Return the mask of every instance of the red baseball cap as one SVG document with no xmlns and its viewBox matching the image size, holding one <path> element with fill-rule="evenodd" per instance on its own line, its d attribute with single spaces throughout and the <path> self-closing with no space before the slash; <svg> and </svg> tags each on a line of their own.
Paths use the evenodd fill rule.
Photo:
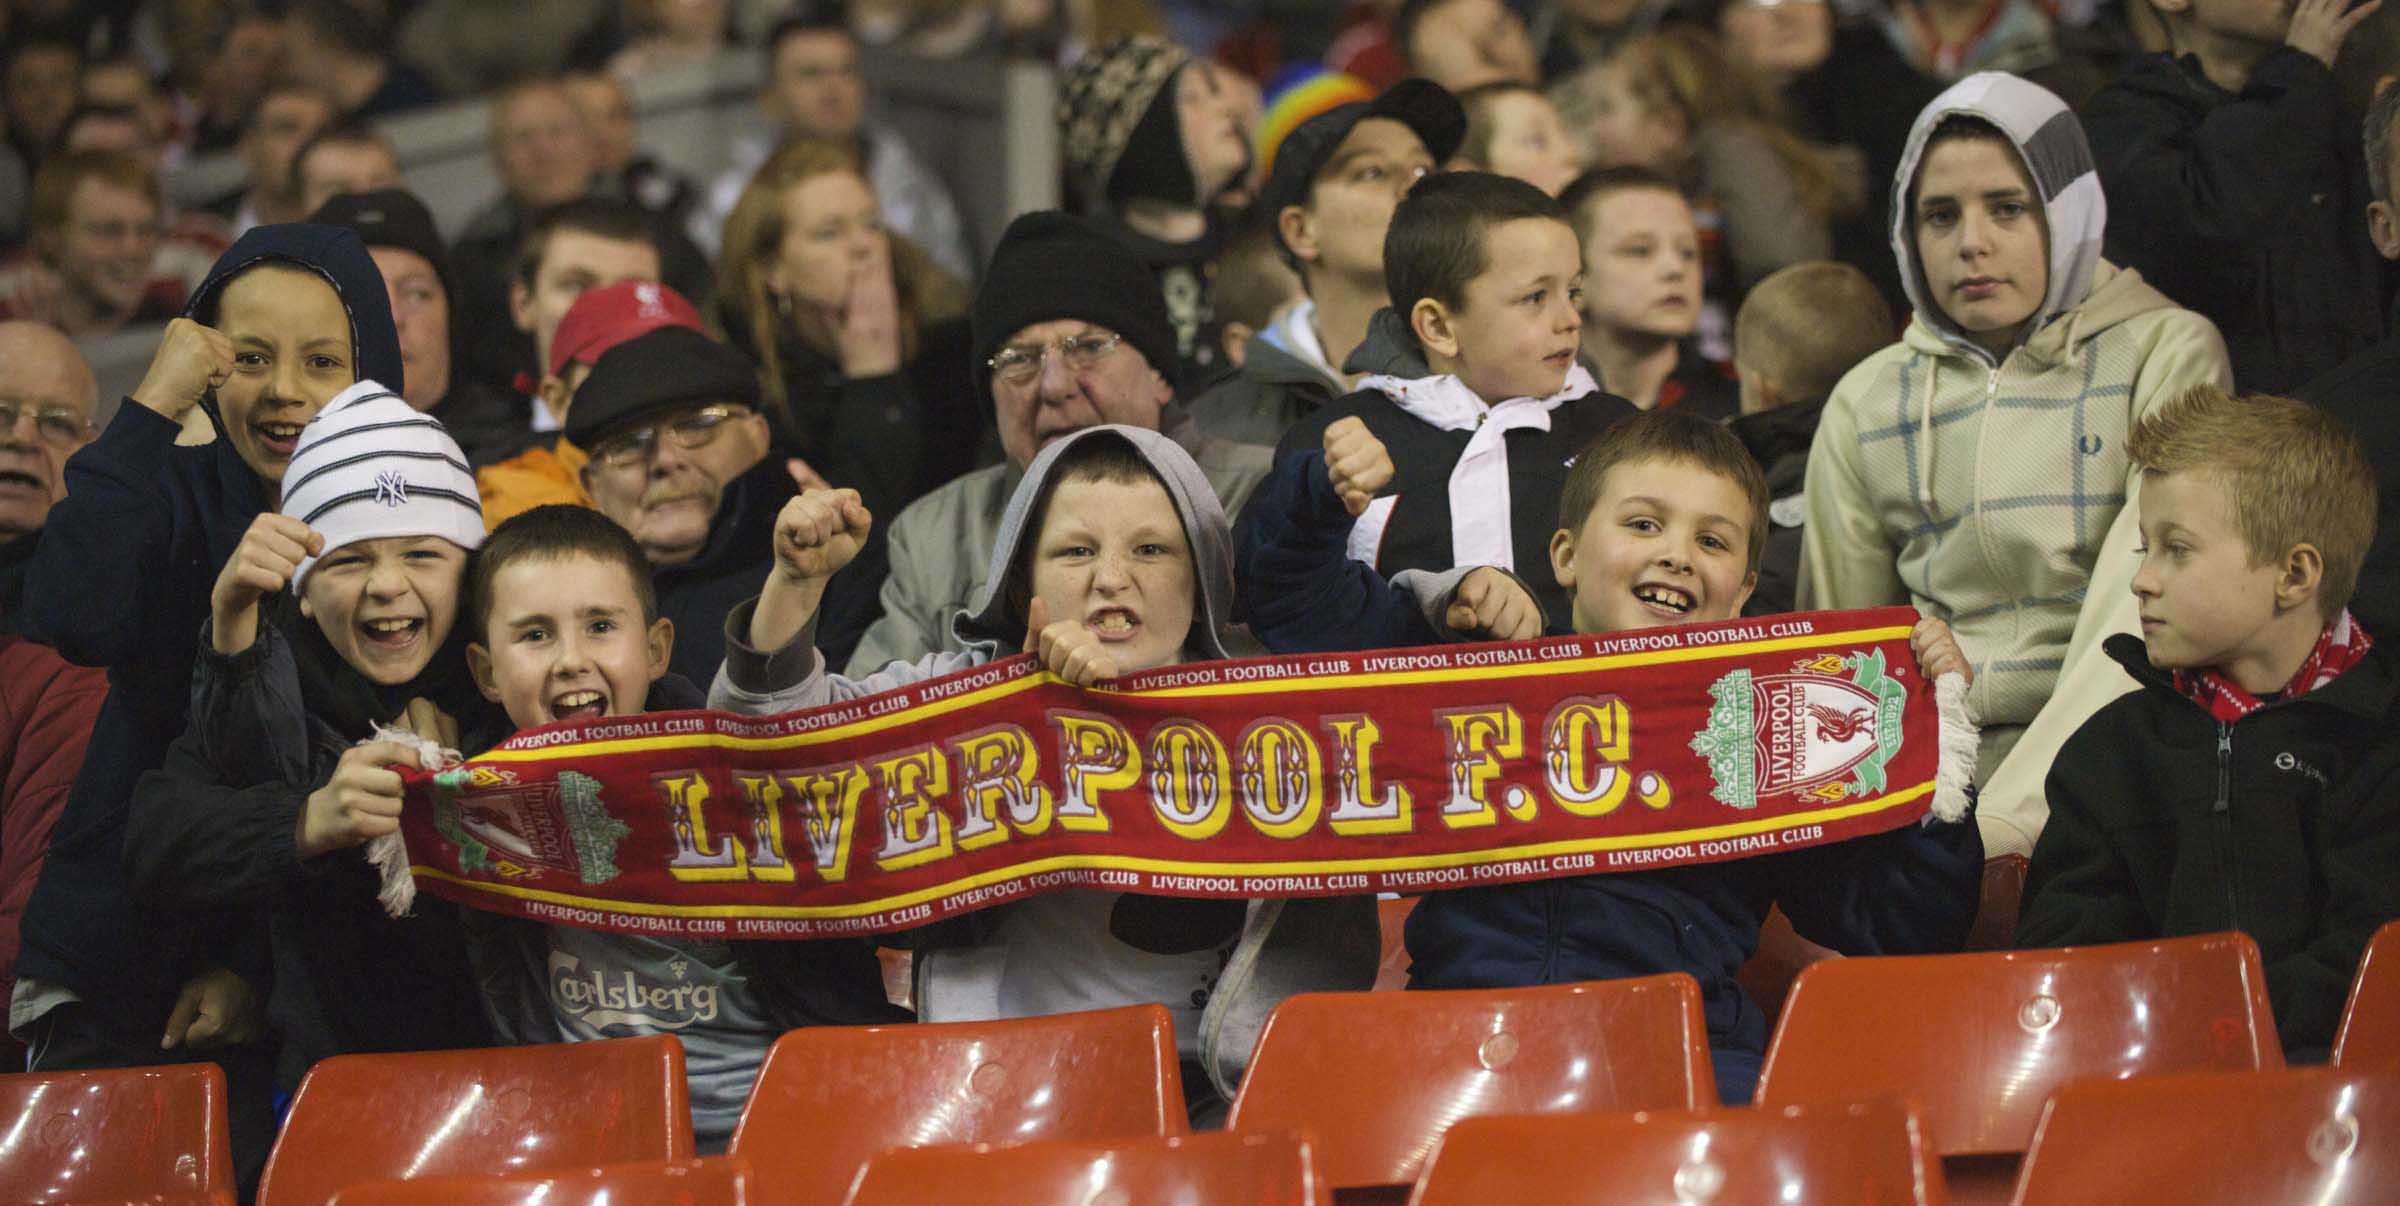
<svg viewBox="0 0 2400 1206">
<path fill-rule="evenodd" d="M 604 353 L 623 342 L 665 327 L 681 327 L 702 331 L 701 317 L 693 304 L 670 286 L 658 282 L 629 280 L 587 290 L 579 296 L 561 320 L 551 342 L 548 375 L 559 376 L 570 362 L 594 363 Z"/>
</svg>

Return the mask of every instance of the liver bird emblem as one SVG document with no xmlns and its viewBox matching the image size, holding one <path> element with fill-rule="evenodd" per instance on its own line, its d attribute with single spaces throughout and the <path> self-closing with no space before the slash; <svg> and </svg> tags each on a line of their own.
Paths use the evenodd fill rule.
<svg viewBox="0 0 2400 1206">
<path fill-rule="evenodd" d="M 1811 703 L 1808 707 L 1811 717 L 1816 721 L 1818 738 L 1837 743 L 1848 741 L 1861 734 L 1874 716 L 1873 709 L 1862 707 L 1844 711 L 1828 705 Z"/>
</svg>

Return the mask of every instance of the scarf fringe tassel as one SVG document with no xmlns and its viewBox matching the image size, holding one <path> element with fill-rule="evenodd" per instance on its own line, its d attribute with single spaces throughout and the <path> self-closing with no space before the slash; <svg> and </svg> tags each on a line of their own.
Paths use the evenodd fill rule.
<svg viewBox="0 0 2400 1206">
<path fill-rule="evenodd" d="M 1940 675 L 1934 684 L 1940 731 L 1938 768 L 1931 810 L 1933 815 L 1948 823 L 1965 819 L 1971 802 L 1980 738 L 1979 728 L 1970 716 L 1967 704 L 1968 681 L 1956 672 Z"/>
</svg>

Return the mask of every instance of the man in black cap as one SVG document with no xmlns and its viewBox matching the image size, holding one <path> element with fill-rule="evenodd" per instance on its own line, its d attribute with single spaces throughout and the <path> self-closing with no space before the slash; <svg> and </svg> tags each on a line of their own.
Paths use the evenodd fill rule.
<svg viewBox="0 0 2400 1206">
<path fill-rule="evenodd" d="M 1177 405 L 1170 377 L 1176 362 L 1177 334 L 1153 278 L 1130 250 L 1090 221 L 1050 210 L 1021 216 L 1005 232 L 981 281 L 971 314 L 976 378 L 993 407 L 1005 463 L 965 474 L 912 503 L 889 522 L 889 575 L 882 585 L 882 611 L 847 664 L 853 677 L 938 650 L 963 648 L 949 625 L 989 574 L 988 560 L 1007 501 L 1028 464 L 1046 443 L 1078 430 L 1111 422 L 1165 432 L 1192 455 L 1229 513 L 1237 509 L 1268 469 L 1268 451 L 1204 437 Z"/>
<path fill-rule="evenodd" d="M 755 593 L 771 561 L 774 518 L 796 488 L 784 465 L 766 455 L 770 445 L 755 368 L 745 356 L 695 330 L 670 325 L 626 341 L 601 354 L 577 393 L 562 435 L 589 454 L 580 477 L 596 508 L 632 533 L 652 566 L 660 613 L 676 626 L 671 668 L 696 683 L 711 681 L 724 657 L 724 618 L 735 604 Z"/>
<path fill-rule="evenodd" d="M 326 200 L 309 221 L 354 230 L 365 244 L 383 278 L 398 332 L 404 373 L 403 397 L 411 406 L 440 420 L 476 468 L 507 457 L 522 449 L 528 434 L 520 403 L 496 390 L 453 371 L 452 300 L 454 280 L 446 251 L 429 212 L 414 195 L 397 189 L 338 194 Z"/>
<path fill-rule="evenodd" d="M 1458 150 L 1467 123 L 1459 102 L 1438 84 L 1412 78 L 1374 98 L 1337 106 L 1297 126 L 1279 146 L 1256 210 L 1272 226 L 1283 255 L 1301 277 L 1307 295 L 1252 340 L 1242 369 L 1193 401 L 1193 418 L 1212 437 L 1272 446 L 1294 422 L 1321 405 L 1350 391 L 1360 371 L 1343 362 L 1365 339 L 1370 317 L 1388 304 L 1382 248 L 1396 205 L 1412 186 Z"/>
</svg>

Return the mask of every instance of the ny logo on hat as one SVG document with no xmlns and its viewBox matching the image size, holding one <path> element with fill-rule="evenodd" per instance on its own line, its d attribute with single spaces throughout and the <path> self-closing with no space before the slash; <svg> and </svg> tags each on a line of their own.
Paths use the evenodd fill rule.
<svg viewBox="0 0 2400 1206">
<path fill-rule="evenodd" d="M 399 470 L 384 470 L 374 478 L 375 502 L 386 507 L 397 508 L 408 504 L 408 486 Z"/>
</svg>

